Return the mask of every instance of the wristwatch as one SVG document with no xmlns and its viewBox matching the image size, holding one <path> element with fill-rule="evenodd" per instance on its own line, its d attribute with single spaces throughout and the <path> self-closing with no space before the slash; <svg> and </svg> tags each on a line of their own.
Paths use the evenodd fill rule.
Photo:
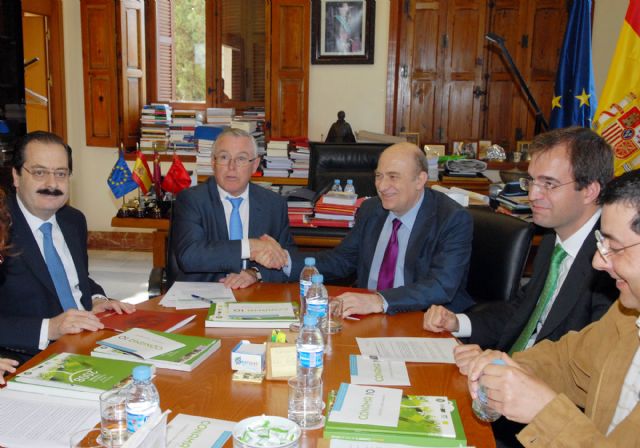
<svg viewBox="0 0 640 448">
<path fill-rule="evenodd" d="M 247 269 L 254 271 L 255 275 L 256 278 L 258 282 L 262 282 L 262 276 L 258 268 L 256 267 L 250 267 Z"/>
</svg>

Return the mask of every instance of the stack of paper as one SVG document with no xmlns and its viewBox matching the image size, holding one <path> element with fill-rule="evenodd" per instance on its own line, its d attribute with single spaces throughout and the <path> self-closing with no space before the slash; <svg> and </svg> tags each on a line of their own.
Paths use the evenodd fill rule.
<svg viewBox="0 0 640 448">
<path fill-rule="evenodd" d="M 225 286 L 221 283 L 207 282 L 174 282 L 159 304 L 166 307 L 174 307 L 177 309 L 188 309 L 209 308 L 211 303 L 222 302 L 235 302 L 236 300 L 231 289 Z"/>
</svg>

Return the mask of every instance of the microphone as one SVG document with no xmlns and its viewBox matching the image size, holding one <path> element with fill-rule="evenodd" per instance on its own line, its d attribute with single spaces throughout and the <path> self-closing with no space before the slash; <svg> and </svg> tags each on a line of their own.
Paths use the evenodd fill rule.
<svg viewBox="0 0 640 448">
<path fill-rule="evenodd" d="M 491 42 L 499 45 L 504 43 L 505 39 L 502 37 L 494 33 L 487 33 L 484 38 Z"/>
</svg>

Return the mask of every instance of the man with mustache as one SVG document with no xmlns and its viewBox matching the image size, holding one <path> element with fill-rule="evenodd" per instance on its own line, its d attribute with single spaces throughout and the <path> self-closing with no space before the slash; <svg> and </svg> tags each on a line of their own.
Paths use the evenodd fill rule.
<svg viewBox="0 0 640 448">
<path fill-rule="evenodd" d="M 26 134 L 17 144 L 13 156 L 13 178 L 16 194 L 9 197 L 7 201 L 12 223 L 5 261 L 0 270 L 0 357 L 6 357 L 23 362 L 47 347 L 50 342 L 65 334 L 79 333 L 84 330 L 95 331 L 104 327 L 94 314 L 109 309 L 119 312 L 132 312 L 136 309 L 131 305 L 107 299 L 102 288 L 88 276 L 87 227 L 84 215 L 79 211 L 67 205 L 72 167 L 71 148 L 56 135 L 41 130 Z"/>
</svg>

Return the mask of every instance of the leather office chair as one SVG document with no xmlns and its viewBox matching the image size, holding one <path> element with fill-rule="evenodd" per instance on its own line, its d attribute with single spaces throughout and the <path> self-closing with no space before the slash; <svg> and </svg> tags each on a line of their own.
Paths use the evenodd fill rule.
<svg viewBox="0 0 640 448">
<path fill-rule="evenodd" d="M 496 301 L 508 301 L 514 297 L 520 286 L 520 282 L 530 249 L 534 231 L 534 225 L 513 217 L 497 213 L 487 207 L 470 207 L 469 211 L 473 217 L 474 225 L 472 248 L 467 286 L 467 290 L 477 303 L 474 308 L 483 306 L 483 302 Z"/>
<path fill-rule="evenodd" d="M 148 281 L 148 291 L 149 299 L 163 294 L 172 286 L 180 272 L 175 255 L 172 249 L 172 228 L 173 208 L 171 208 L 170 215 L 170 222 L 165 251 L 165 268 L 152 268 Z"/>
<path fill-rule="evenodd" d="M 358 196 L 376 196 L 374 172 L 381 152 L 391 144 L 387 143 L 332 143 L 310 142 L 310 164 L 308 188 L 320 194 L 328 190 L 333 183 L 334 179 L 340 179 L 344 185 L 347 179 L 353 179 Z"/>
</svg>

